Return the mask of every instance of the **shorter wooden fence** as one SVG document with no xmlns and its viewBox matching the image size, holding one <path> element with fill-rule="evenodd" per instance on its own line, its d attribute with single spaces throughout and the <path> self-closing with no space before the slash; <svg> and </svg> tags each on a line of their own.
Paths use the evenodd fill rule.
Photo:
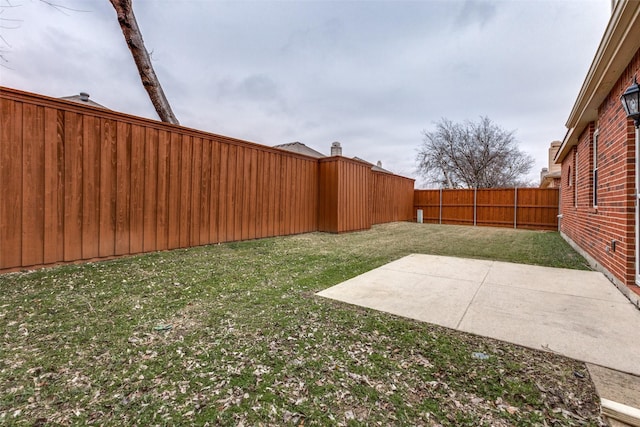
<svg viewBox="0 0 640 427">
<path fill-rule="evenodd" d="M 559 189 L 519 188 L 510 189 L 467 189 L 415 190 L 414 195 L 414 219 L 417 219 L 417 211 L 422 210 L 423 222 L 429 223 L 505 227 L 529 229 L 557 230 L 558 222 Z"/>
</svg>

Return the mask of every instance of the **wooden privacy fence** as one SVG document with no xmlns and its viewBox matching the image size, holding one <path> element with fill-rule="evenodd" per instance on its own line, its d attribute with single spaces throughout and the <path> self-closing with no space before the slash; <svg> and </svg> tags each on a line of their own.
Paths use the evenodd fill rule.
<svg viewBox="0 0 640 427">
<path fill-rule="evenodd" d="M 0 271 L 72 261 L 102 258 L 214 243 L 243 240 L 316 231 L 343 232 L 370 228 L 371 224 L 412 219 L 414 180 L 398 176 L 373 172 L 368 164 L 340 157 L 317 159 L 248 142 L 52 98 L 0 87 Z"/>
<path fill-rule="evenodd" d="M 420 208 L 423 212 L 423 221 L 429 223 L 507 227 L 531 229 L 557 230 L 559 195 L 558 189 L 518 188 L 510 189 L 476 189 L 415 190 L 414 195 L 414 214 Z"/>
</svg>

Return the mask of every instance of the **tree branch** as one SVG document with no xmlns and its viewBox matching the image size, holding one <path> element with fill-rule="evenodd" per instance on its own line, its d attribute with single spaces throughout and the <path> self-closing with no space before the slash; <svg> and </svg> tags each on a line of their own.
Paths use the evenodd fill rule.
<svg viewBox="0 0 640 427">
<path fill-rule="evenodd" d="M 131 0 L 110 0 L 116 12 L 118 21 L 122 30 L 125 40 L 128 46 L 138 70 L 143 86 L 147 92 L 156 111 L 162 121 L 175 124 L 179 123 L 172 110 L 153 68 L 149 54 L 145 47 L 141 32 L 139 28 L 134 14 Z"/>
</svg>

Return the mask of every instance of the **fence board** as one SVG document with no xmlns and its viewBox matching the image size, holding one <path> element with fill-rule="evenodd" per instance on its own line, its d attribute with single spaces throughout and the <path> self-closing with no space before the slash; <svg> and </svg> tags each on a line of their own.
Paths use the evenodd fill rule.
<svg viewBox="0 0 640 427">
<path fill-rule="evenodd" d="M 234 187 L 232 211 L 231 213 L 233 220 L 232 232 L 228 241 L 235 241 L 242 240 L 242 207 L 244 190 L 243 186 L 244 182 L 244 164 L 245 158 L 244 147 L 240 146 L 235 146 L 235 163 L 233 173 L 234 181 Z"/>
<path fill-rule="evenodd" d="M 167 223 L 168 227 L 167 244 L 168 249 L 174 249 L 180 247 L 180 215 L 181 187 L 180 183 L 181 171 L 181 157 L 182 153 L 181 146 L 181 136 L 176 132 L 171 132 L 169 138 L 169 162 L 168 185 L 168 214 Z"/>
<path fill-rule="evenodd" d="M 319 167 L 319 174 L 320 178 L 319 187 L 319 204 L 318 227 L 319 231 L 337 232 L 337 211 L 338 207 L 336 191 L 329 191 L 337 186 L 337 163 L 328 161 L 324 162 L 321 161 Z"/>
<path fill-rule="evenodd" d="M 308 197 L 310 201 L 307 206 L 308 212 L 308 219 L 307 228 L 311 230 L 317 229 L 318 217 L 318 204 L 319 184 L 318 180 L 319 166 L 318 162 L 314 161 L 308 161 L 309 166 L 308 173 L 309 190 Z"/>
<path fill-rule="evenodd" d="M 274 228 L 273 235 L 278 235 L 282 234 L 284 227 L 283 211 L 284 199 L 283 191 L 284 185 L 283 169 L 287 166 L 283 165 L 284 160 L 282 155 L 277 155 L 276 157 L 274 179 L 275 188 L 274 209 Z"/>
<path fill-rule="evenodd" d="M 21 221 L 22 209 L 22 118 L 21 103 L 16 103 L 0 99 L 0 189 L 2 196 L 2 203 L 0 203 L 0 266 L 5 267 L 21 266 L 22 234 L 22 226 Z M 14 156 L 19 157 L 20 161 L 15 161 Z"/>
<path fill-rule="evenodd" d="M 43 244 L 44 252 L 43 263 L 49 264 L 63 259 L 63 239 L 64 235 L 63 200 L 63 129 L 62 122 L 58 120 L 58 110 L 45 106 L 44 133 L 44 219 L 44 227 Z M 2 252 L 2 241 L 0 237 L 0 252 Z M 4 190 L 0 190 L 0 194 L 5 194 Z M 0 261 L 0 268 L 4 265 Z"/>
<path fill-rule="evenodd" d="M 191 136 L 185 135 L 181 135 L 180 148 L 181 152 L 179 189 L 180 187 L 178 218 L 179 216 L 179 241 L 178 246 L 183 248 L 190 246 L 191 222 L 191 204 L 192 160 L 192 150 L 193 146 Z"/>
<path fill-rule="evenodd" d="M 123 255 L 129 253 L 129 235 L 130 225 L 129 221 L 130 207 L 130 179 L 131 169 L 130 165 L 131 157 L 131 126 L 126 123 L 119 122 L 117 125 L 116 148 L 116 220 L 115 255 Z"/>
<path fill-rule="evenodd" d="M 241 219 L 241 231 L 240 240 L 246 240 L 251 239 L 250 222 L 253 212 L 252 213 L 253 207 L 251 201 L 251 188 L 253 184 L 251 181 L 251 170 L 252 166 L 251 161 L 251 148 L 245 148 L 241 162 L 244 168 L 241 181 L 242 185 L 242 196 L 241 211 L 239 215 Z"/>
<path fill-rule="evenodd" d="M 299 168 L 300 166 L 300 160 L 296 158 L 290 158 L 291 162 L 290 169 L 291 173 L 291 177 L 289 182 L 291 195 L 291 203 L 288 212 L 290 216 L 290 224 L 289 225 L 292 233 L 296 234 L 300 233 L 302 228 L 300 222 L 301 213 L 300 210 L 300 205 L 302 196 L 299 189 L 303 188 L 303 182 L 300 178 Z"/>
<path fill-rule="evenodd" d="M 158 199 L 158 183 L 159 179 L 158 172 L 158 155 L 159 137 L 157 129 L 146 129 L 144 144 L 145 151 L 144 168 L 144 182 L 143 186 L 144 190 L 143 233 L 143 251 L 147 252 L 156 250 Z"/>
<path fill-rule="evenodd" d="M 82 258 L 88 259 L 100 256 L 99 240 L 100 220 L 100 168 L 95 166 L 100 164 L 100 155 L 101 133 L 100 119 L 94 116 L 84 115 L 83 131 L 82 190 Z"/>
<path fill-rule="evenodd" d="M 64 117 L 65 129 L 64 145 L 65 149 L 64 178 L 64 216 L 65 220 L 64 225 L 65 232 L 64 247 L 64 261 L 70 261 L 82 259 L 82 184 L 83 180 L 82 171 L 82 162 L 83 158 L 82 151 L 83 119 L 81 115 L 73 112 L 66 112 Z"/>
<path fill-rule="evenodd" d="M 130 188 L 130 198 L 129 202 L 130 210 L 130 222 L 129 249 L 131 253 L 139 253 L 143 251 L 144 243 L 144 211 L 145 189 L 145 141 L 146 137 L 144 128 L 134 124 L 131 129 Z"/>
<path fill-rule="evenodd" d="M 201 138 L 193 138 L 192 143 L 192 157 L 191 190 L 191 225 L 190 246 L 195 246 L 200 245 L 201 221 L 201 204 L 202 206 L 201 193 L 203 192 L 202 183 L 202 142 Z"/>
<path fill-rule="evenodd" d="M 269 159 L 268 163 L 269 167 L 269 181 L 273 187 L 269 193 L 268 218 L 268 227 L 267 236 L 276 236 L 277 212 L 278 198 L 277 173 L 278 164 L 277 163 L 279 156 L 270 152 L 268 155 Z"/>
<path fill-rule="evenodd" d="M 171 174 L 170 165 L 171 136 L 169 132 L 162 130 L 158 134 L 157 177 L 157 200 L 156 207 L 157 211 L 156 222 L 156 250 L 164 250 L 169 248 L 169 196 L 170 174 Z"/>
<path fill-rule="evenodd" d="M 23 127 L 22 131 L 23 141 L 22 205 L 23 209 L 22 220 L 22 257 L 21 261 L 23 265 L 43 264 L 43 246 L 44 224 L 43 217 L 44 165 L 43 128 L 44 112 L 42 107 L 26 104 L 23 108 Z"/>
<path fill-rule="evenodd" d="M 280 184 L 281 194 L 280 217 L 280 228 L 277 234 L 284 234 L 287 225 L 290 221 L 291 207 L 290 193 L 291 177 L 291 158 L 287 156 L 288 157 L 281 157 L 282 164 L 281 165 L 281 177 Z"/>
<path fill-rule="evenodd" d="M 194 185 L 194 192 L 198 201 L 199 217 L 199 233 L 198 240 L 199 244 L 206 244 L 211 243 L 210 237 L 211 233 L 210 226 L 210 218 L 209 211 L 211 207 L 210 203 L 211 191 L 211 143 L 208 139 L 201 138 L 199 143 L 201 148 L 200 169 L 200 186 Z"/>
<path fill-rule="evenodd" d="M 258 201 L 257 192 L 258 182 L 257 178 L 258 174 L 257 167 L 258 169 L 258 157 L 256 149 L 250 149 L 250 154 L 249 163 L 250 167 L 249 182 L 249 195 L 247 204 L 248 204 L 249 215 L 247 219 L 248 227 L 248 239 L 255 239 L 259 233 L 256 228 L 258 217 Z"/>
<path fill-rule="evenodd" d="M 219 181 L 220 186 L 219 199 L 219 217 L 218 222 L 219 242 L 225 242 L 230 240 L 228 222 L 227 218 L 233 211 L 232 202 L 230 192 L 234 189 L 232 187 L 234 180 L 229 178 L 229 155 L 232 147 L 226 144 L 220 144 L 220 169 L 217 178 Z"/>
<path fill-rule="evenodd" d="M 300 205 L 302 201 L 302 190 L 304 183 L 301 179 L 300 168 L 301 161 L 297 158 L 291 158 L 291 178 L 290 182 L 291 194 L 290 221 L 290 229 L 293 234 L 298 234 L 302 232 Z"/>
<path fill-rule="evenodd" d="M 264 169 L 265 159 L 265 153 L 259 150 L 256 150 L 256 188 L 255 186 L 256 194 L 256 200 L 255 204 L 256 214 L 254 220 L 256 233 L 255 238 L 261 238 L 265 236 L 264 209 L 265 192 L 266 190 L 265 186 L 266 180 L 264 179 L 265 173 Z"/>
<path fill-rule="evenodd" d="M 116 174 L 116 122 L 108 119 L 102 121 L 101 140 L 100 181 L 100 223 L 99 246 L 99 254 L 101 257 L 112 256 L 115 252 L 115 204 L 116 182 L 115 178 Z"/>
<path fill-rule="evenodd" d="M 219 216 L 222 210 L 220 206 L 222 199 L 220 191 L 224 185 L 220 171 L 221 169 L 221 144 L 219 144 L 215 141 L 210 141 L 211 149 L 211 194 L 209 199 L 210 205 L 210 210 L 209 215 L 210 221 L 210 236 L 209 243 L 216 243 L 220 242 L 220 229 Z"/>
</svg>

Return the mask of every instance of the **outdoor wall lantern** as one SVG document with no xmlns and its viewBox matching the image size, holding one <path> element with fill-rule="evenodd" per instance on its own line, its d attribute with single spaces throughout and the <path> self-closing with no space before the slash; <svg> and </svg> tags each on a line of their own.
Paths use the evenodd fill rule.
<svg viewBox="0 0 640 427">
<path fill-rule="evenodd" d="M 628 87 L 621 97 L 621 101 L 627 117 L 634 120 L 635 130 L 635 187 L 635 281 L 636 285 L 640 286 L 640 194 L 640 87 L 637 82 L 635 75 L 633 85 Z"/>
<path fill-rule="evenodd" d="M 634 78 L 634 83 L 628 87 L 621 97 L 622 104 L 628 118 L 633 119 L 636 128 L 640 127 L 640 87 L 635 77 Z"/>
</svg>

